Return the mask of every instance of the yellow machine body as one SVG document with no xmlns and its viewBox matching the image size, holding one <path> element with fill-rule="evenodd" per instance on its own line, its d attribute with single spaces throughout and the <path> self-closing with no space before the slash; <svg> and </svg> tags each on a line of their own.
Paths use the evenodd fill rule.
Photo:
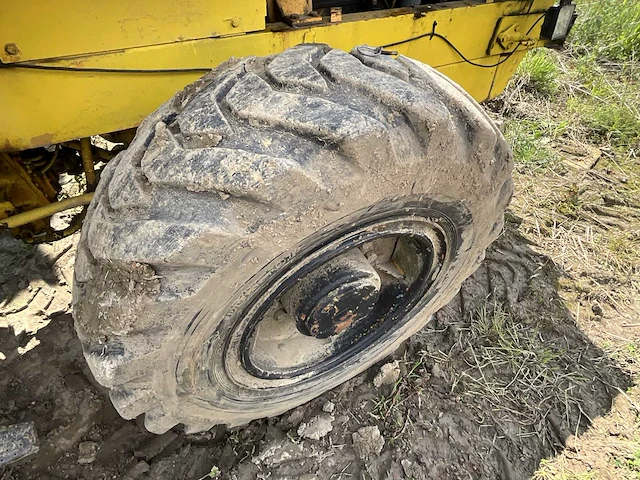
<svg viewBox="0 0 640 480">
<path fill-rule="evenodd" d="M 396 4 L 410 4 L 410 0 L 377 0 L 385 9 L 373 10 L 373 2 L 360 1 L 366 11 L 343 14 L 341 7 L 324 7 L 314 12 L 314 5 L 331 5 L 329 0 L 248 0 L 232 3 L 220 0 L 149 0 L 93 2 L 78 0 L 31 0 L 27 3 L 3 1 L 0 18 L 0 225 L 28 241 L 50 241 L 70 234 L 80 227 L 82 213 L 63 232 L 50 228 L 48 218 L 67 207 L 60 197 L 59 175 L 85 173 L 87 195 L 80 200 L 70 200 L 72 204 L 86 205 L 97 180 L 93 165 L 98 158 L 108 161 L 116 152 L 93 147 L 89 138 L 97 134 L 127 145 L 136 126 L 149 114 L 178 91 L 229 58 L 275 54 L 301 43 L 323 43 L 348 51 L 357 46 L 385 47 L 383 51 L 371 49 L 372 54 L 401 54 L 429 64 L 458 83 L 479 102 L 501 94 L 527 50 L 549 43 L 541 37 L 542 27 L 556 0 L 475 0 L 436 2 L 413 7 L 393 8 Z"/>
<path fill-rule="evenodd" d="M 26 4 L 5 1 L 0 18 L 0 110 L 0 151 L 13 152 L 134 127 L 147 115 L 184 86 L 231 57 L 274 54 L 302 42 L 320 42 L 348 51 L 357 45 L 384 45 L 426 35 L 390 49 L 435 67 L 458 83 L 477 100 L 485 100 L 501 93 L 526 51 L 540 43 L 541 17 L 554 2 L 550 0 L 517 0 L 498 2 L 450 2 L 416 9 L 402 8 L 343 15 L 338 23 L 322 17 L 320 23 L 298 28 L 266 21 L 267 3 L 263 0 L 228 2 L 220 0 L 149 0 L 102 2 L 32 0 Z M 506 50 L 496 39 L 496 27 L 517 24 L 525 40 Z M 434 31 L 445 37 L 469 60 L 477 64 L 498 66 L 483 68 L 466 61 L 444 40 L 427 35 Z M 35 65 L 46 67 L 69 67 L 68 71 L 28 68 Z"/>
</svg>

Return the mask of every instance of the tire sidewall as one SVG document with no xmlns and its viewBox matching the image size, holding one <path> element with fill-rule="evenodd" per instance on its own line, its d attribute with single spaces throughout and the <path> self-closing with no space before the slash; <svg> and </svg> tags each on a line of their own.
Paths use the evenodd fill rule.
<svg viewBox="0 0 640 480">
<path fill-rule="evenodd" d="M 277 415 L 309 400 L 353 377 L 397 349 L 404 340 L 424 327 L 432 316 L 458 289 L 462 277 L 472 264 L 477 261 L 478 254 L 473 248 L 476 227 L 467 207 L 462 203 L 446 197 L 434 198 L 414 195 L 423 205 L 449 219 L 455 232 L 455 245 L 448 245 L 448 268 L 429 292 L 411 311 L 411 320 L 384 337 L 355 358 L 351 358 L 338 365 L 331 371 L 313 378 L 304 388 L 297 388 L 287 394 L 275 395 L 269 390 L 260 391 L 240 386 L 227 390 L 211 378 L 224 373 L 224 344 L 244 307 L 268 276 L 281 265 L 305 250 L 305 246 L 343 226 L 353 224 L 358 217 L 366 218 L 367 212 L 375 211 L 376 205 L 393 204 L 400 206 L 407 197 L 398 196 L 359 208 L 353 204 L 351 214 L 336 219 L 320 229 L 311 225 L 299 230 L 305 234 L 302 241 L 291 239 L 292 246 L 281 245 L 282 249 L 276 256 L 256 261 L 265 250 L 258 246 L 245 256 L 249 260 L 240 265 L 232 262 L 213 276 L 199 293 L 193 307 L 184 318 L 185 332 L 176 351 L 172 368 L 176 390 L 190 401 L 207 418 L 213 409 L 226 417 L 230 414 L 248 419 L 260 416 Z M 204 351 L 215 352 L 210 358 L 215 360 L 203 362 Z"/>
</svg>

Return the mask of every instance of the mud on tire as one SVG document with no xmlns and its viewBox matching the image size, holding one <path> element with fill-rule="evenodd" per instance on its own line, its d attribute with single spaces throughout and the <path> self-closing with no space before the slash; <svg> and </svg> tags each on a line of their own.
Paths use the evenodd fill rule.
<svg viewBox="0 0 640 480">
<path fill-rule="evenodd" d="M 182 422 L 192 432 L 211 428 L 215 424 L 238 425 L 259 417 L 279 414 L 341 383 L 392 352 L 401 341 L 424 326 L 432 314 L 449 301 L 483 258 L 485 249 L 501 231 L 503 213 L 512 193 L 510 153 L 505 141 L 481 108 L 454 83 L 427 66 L 404 57 L 368 56 L 363 48 L 348 53 L 322 45 L 300 45 L 275 56 L 243 59 L 224 64 L 168 101 L 142 123 L 132 144 L 107 165 L 86 219 L 77 255 L 74 291 L 74 316 L 86 359 L 97 381 L 109 388 L 112 402 L 123 418 L 133 418 L 144 413 L 146 429 L 159 434 Z M 371 230 L 372 221 L 383 222 L 401 215 L 437 223 L 448 239 L 441 273 L 403 321 L 391 325 L 357 354 L 333 363 L 331 368 L 304 373 L 300 378 L 251 380 L 234 350 L 236 332 L 258 295 L 263 295 L 295 263 L 312 256 L 343 235 Z"/>
</svg>

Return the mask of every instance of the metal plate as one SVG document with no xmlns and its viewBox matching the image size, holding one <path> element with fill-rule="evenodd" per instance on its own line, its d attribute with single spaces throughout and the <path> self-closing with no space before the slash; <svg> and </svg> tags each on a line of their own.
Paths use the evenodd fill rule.
<svg viewBox="0 0 640 480">
<path fill-rule="evenodd" d="M 537 41 L 540 37 L 540 32 L 544 19 L 545 13 L 535 12 L 537 13 L 517 14 L 513 14 L 500 18 L 497 23 L 492 37 L 487 50 L 487 55 L 503 54 L 513 50 L 515 48 L 524 48 L 524 45 L 518 45 L 518 41 L 526 42 L 528 38 Z M 513 37 L 514 46 L 510 46 L 506 48 L 499 42 L 499 38 L 502 33 L 507 33 Z M 527 48 L 531 48 L 530 44 Z"/>
<path fill-rule="evenodd" d="M 26 422 L 8 426 L 0 427 L 0 467 L 17 461 L 38 452 L 39 448 L 37 445 L 37 436 L 33 422 Z"/>
<path fill-rule="evenodd" d="M 135 47 L 147 46 L 256 31 L 265 29 L 266 2 L 262 0 L 247 0 L 240 2 L 231 2 L 219 0 L 139 0 L 133 3 L 126 0 L 115 0 L 107 2 L 90 2 L 82 0 L 31 0 L 27 2 L 3 2 L 0 18 L 0 59 L 5 63 L 118 50 Z"/>
</svg>

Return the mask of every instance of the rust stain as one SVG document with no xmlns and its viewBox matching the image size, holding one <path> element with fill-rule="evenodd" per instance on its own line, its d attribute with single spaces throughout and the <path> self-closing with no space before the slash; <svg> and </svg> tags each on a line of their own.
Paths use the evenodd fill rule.
<svg viewBox="0 0 640 480">
<path fill-rule="evenodd" d="M 310 332 L 312 336 L 317 336 L 317 335 L 319 332 L 320 328 L 318 323 L 313 323 L 309 329 L 309 334 Z"/>
<path fill-rule="evenodd" d="M 14 146 L 11 143 L 8 139 L 4 139 L 0 140 L 0 152 L 12 152 L 19 149 Z"/>
<path fill-rule="evenodd" d="M 356 318 L 356 313 L 350 311 L 342 316 L 339 321 L 334 323 L 334 330 L 336 334 L 340 333 L 350 326 Z"/>
<path fill-rule="evenodd" d="M 32 148 L 44 146 L 49 145 L 53 143 L 53 135 L 49 133 L 45 133 L 31 138 L 30 143 L 30 144 Z"/>
</svg>

